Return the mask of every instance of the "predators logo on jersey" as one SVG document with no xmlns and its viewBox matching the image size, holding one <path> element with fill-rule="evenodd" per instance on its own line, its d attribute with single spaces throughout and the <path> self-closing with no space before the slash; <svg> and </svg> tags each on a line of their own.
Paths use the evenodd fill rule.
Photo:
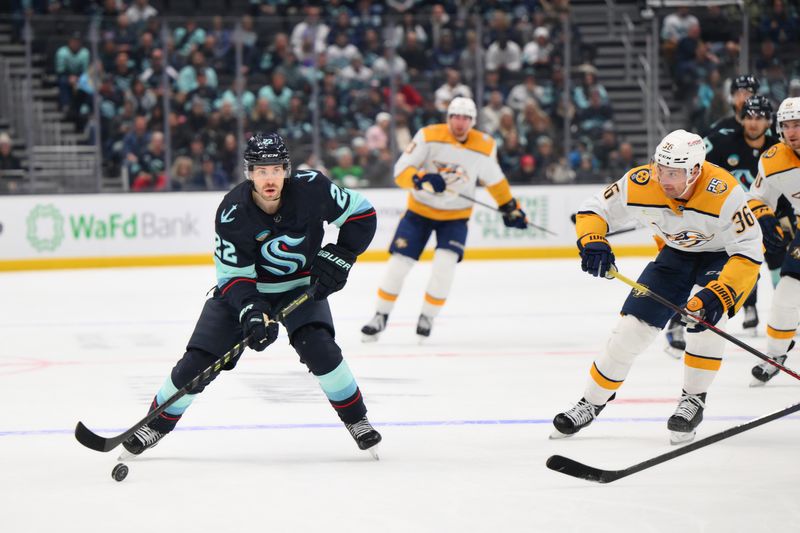
<svg viewBox="0 0 800 533">
<path fill-rule="evenodd" d="M 469 181 L 469 177 L 467 173 L 461 165 L 434 160 L 433 163 L 436 168 L 438 173 L 443 177 L 448 186 L 451 186 L 459 182 L 465 183 Z"/>
<path fill-rule="evenodd" d="M 774 156 L 777 153 L 778 149 L 778 145 L 774 145 L 764 154 L 763 155 L 764 158 L 770 158 Z"/>
<path fill-rule="evenodd" d="M 642 169 L 630 175 L 630 180 L 637 184 L 642 185 L 647 184 L 650 178 L 650 171 L 647 169 Z"/>
<path fill-rule="evenodd" d="M 664 236 L 668 240 L 672 243 L 685 248 L 692 248 L 710 241 L 714 238 L 714 235 L 707 236 L 700 232 L 692 230 L 685 230 L 672 234 L 666 232 L 656 224 L 654 224 Z"/>
</svg>

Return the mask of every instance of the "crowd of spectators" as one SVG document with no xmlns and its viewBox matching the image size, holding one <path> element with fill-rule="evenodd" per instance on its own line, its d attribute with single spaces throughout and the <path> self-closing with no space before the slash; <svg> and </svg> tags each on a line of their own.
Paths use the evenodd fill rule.
<svg viewBox="0 0 800 533">
<path fill-rule="evenodd" d="M 281 0 L 250 0 L 250 12 L 240 17 L 174 17 L 171 11 L 159 12 L 148 0 L 73 2 L 70 9 L 99 21 L 98 59 L 92 63 L 86 38 L 88 22 L 54 51 L 52 66 L 58 79 L 60 108 L 93 143 L 94 79 L 97 75 L 104 174 L 126 176 L 131 190 L 225 189 L 242 178 L 238 154 L 241 137 L 260 130 L 277 131 L 287 140 L 299 165 L 323 168 L 337 181 L 351 187 L 391 186 L 393 161 L 420 127 L 443 120 L 448 102 L 455 96 L 479 97 L 478 127 L 498 140 L 498 160 L 511 181 L 522 184 L 572 183 L 608 181 L 634 165 L 632 144 L 618 136 L 609 93 L 599 81 L 603 74 L 593 65 L 595 50 L 582 42 L 579 25 L 571 26 L 573 73 L 563 69 L 565 38 L 560 17 L 569 10 L 566 0 L 499 0 L 477 3 L 452 0 L 434 4 L 417 0 L 334 0 L 324 3 L 292 3 Z M 677 93 L 691 108 L 691 127 L 697 130 L 730 111 L 724 84 L 736 71 L 740 51 L 735 18 L 721 6 L 698 9 L 679 8 L 662 20 L 662 52 L 670 67 Z M 799 88 L 797 54 L 798 14 L 776 0 L 752 15 L 759 49 L 752 52 L 753 71 L 762 81 L 762 91 L 777 103 Z M 236 72 L 237 59 L 234 26 L 241 26 L 241 72 Z M 316 126 L 322 146 L 319 161 L 310 153 Z M 571 128 L 572 147 L 561 146 L 565 127 Z M 570 75 L 570 98 L 564 98 L 565 78 Z M 171 162 L 166 160 L 167 140 L 172 152 Z"/>
</svg>

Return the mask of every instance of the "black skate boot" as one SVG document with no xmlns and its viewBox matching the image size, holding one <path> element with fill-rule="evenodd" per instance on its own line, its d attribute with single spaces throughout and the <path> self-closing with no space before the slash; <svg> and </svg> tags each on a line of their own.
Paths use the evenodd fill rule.
<svg viewBox="0 0 800 533">
<path fill-rule="evenodd" d="M 382 439 L 381 435 L 371 425 L 366 416 L 354 423 L 350 424 L 345 423 L 345 426 L 352 436 L 361 450 L 367 450 L 377 460 L 378 458 L 376 446 Z"/>
<path fill-rule="evenodd" d="M 422 313 L 419 317 L 417 326 L 416 330 L 416 334 L 420 337 L 420 342 L 421 342 L 430 336 L 431 330 L 432 328 L 433 318 L 427 316 Z"/>
<path fill-rule="evenodd" d="M 120 460 L 139 455 L 146 450 L 155 447 L 158 443 L 167 433 L 162 432 L 146 425 L 136 430 L 136 432 L 123 442 L 123 446 L 130 456 L 125 457 L 124 454 L 120 456 Z"/>
<path fill-rule="evenodd" d="M 694 395 L 687 393 L 683 390 L 681 398 L 675 412 L 668 420 L 668 428 L 671 432 L 670 437 L 670 441 L 672 445 L 690 442 L 694 439 L 696 432 L 696 428 L 703 419 L 703 413 L 705 406 L 706 393 L 702 393 Z"/>
<path fill-rule="evenodd" d="M 361 328 L 362 336 L 362 342 L 374 342 L 378 340 L 379 335 L 386 327 L 386 323 L 388 318 L 388 314 L 376 312 L 373 318 L 365 325 Z"/>
<path fill-rule="evenodd" d="M 753 367 L 751 371 L 753 379 L 750 385 L 752 387 L 762 386 L 770 380 L 779 372 L 778 368 L 765 361 L 762 363 Z M 783 365 L 789 355 L 785 354 L 780 356 L 774 357 L 775 361 Z M 795 345 L 795 341 L 791 341 L 789 346 L 787 352 L 791 351 Z"/>
<path fill-rule="evenodd" d="M 667 354 L 675 358 L 681 358 L 686 347 L 685 336 L 685 325 L 678 316 L 674 316 L 668 325 L 665 334 L 668 345 L 666 349 Z"/>
<path fill-rule="evenodd" d="M 754 336 L 756 335 L 756 329 L 759 323 L 759 319 L 756 307 L 754 306 L 744 306 L 743 310 L 744 316 L 742 325 L 743 329 L 751 331 Z"/>
<path fill-rule="evenodd" d="M 579 402 L 572 408 L 568 411 L 557 414 L 553 420 L 555 431 L 551 434 L 550 439 L 558 439 L 567 437 L 572 435 L 591 424 L 604 408 L 606 404 L 600 405 L 593 405 L 582 397 Z M 615 398 L 615 393 L 607 400 L 610 401 Z"/>
</svg>

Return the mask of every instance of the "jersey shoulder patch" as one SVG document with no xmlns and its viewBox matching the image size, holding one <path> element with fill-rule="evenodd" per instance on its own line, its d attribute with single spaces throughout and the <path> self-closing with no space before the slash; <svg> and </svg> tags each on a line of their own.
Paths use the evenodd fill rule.
<svg viewBox="0 0 800 533">
<path fill-rule="evenodd" d="M 739 184 L 735 177 L 723 168 L 708 162 L 703 162 L 701 174 L 698 178 L 694 193 L 687 203 L 685 209 L 694 211 L 712 216 L 718 217 L 728 196 Z"/>
<path fill-rule="evenodd" d="M 791 148 L 782 142 L 778 142 L 761 155 L 761 163 L 764 170 L 764 177 L 768 178 L 772 175 L 780 173 L 790 169 L 800 167 L 800 160 Z"/>
<path fill-rule="evenodd" d="M 626 175 L 628 183 L 627 190 L 627 204 L 631 205 L 669 208 L 668 202 L 661 188 L 652 176 L 652 171 L 649 164 L 636 167 L 628 171 Z"/>
</svg>

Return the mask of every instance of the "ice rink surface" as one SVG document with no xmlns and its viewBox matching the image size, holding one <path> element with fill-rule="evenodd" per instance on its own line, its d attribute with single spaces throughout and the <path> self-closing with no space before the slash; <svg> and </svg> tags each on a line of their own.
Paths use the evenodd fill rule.
<svg viewBox="0 0 800 533">
<path fill-rule="evenodd" d="M 298 361 L 284 334 L 265 353 L 246 352 L 235 371 L 223 373 L 193 404 L 174 433 L 129 466 L 130 476 L 120 484 L 110 478 L 118 450 L 103 454 L 81 447 L 71 434 L 78 419 L 106 437 L 122 432 L 145 414 L 148 403 L 182 353 L 214 276 L 213 267 L 86 270 L 0 274 L 0 530 L 5 533 L 96 532 L 582 532 L 788 532 L 800 530 L 800 416 L 789 416 L 608 485 L 596 485 L 547 470 L 545 460 L 555 452 L 603 468 L 622 468 L 670 450 L 665 420 L 674 410 L 681 390 L 683 363 L 664 354 L 662 337 L 639 357 L 622 389 L 594 424 L 572 439 L 549 441 L 552 416 L 579 400 L 592 358 L 602 349 L 629 288 L 617 280 L 597 280 L 582 273 L 577 260 L 467 261 L 459 267 L 452 294 L 426 345 L 418 345 L 414 330 L 431 263 L 421 263 L 412 271 L 382 339 L 376 344 L 361 344 L 359 329 L 373 314 L 375 294 L 385 263 L 357 263 L 346 288 L 331 299 L 339 342 L 365 396 L 371 420 L 384 436 L 378 463 L 358 449 L 336 417 L 315 380 Z M 760 360 L 732 346 L 710 392 L 700 438 L 800 401 L 800 382 L 781 374 L 762 389 L 748 388 L 750 368 Z M 635 279 L 646 261 L 622 258 L 619 271 Z M 765 325 L 772 290 L 762 278 L 759 307 Z M 727 329 L 739 336 L 742 318 L 736 316 Z M 741 337 L 763 350 L 766 339 Z M 790 357 L 786 365 L 798 369 L 800 358 Z"/>
</svg>

